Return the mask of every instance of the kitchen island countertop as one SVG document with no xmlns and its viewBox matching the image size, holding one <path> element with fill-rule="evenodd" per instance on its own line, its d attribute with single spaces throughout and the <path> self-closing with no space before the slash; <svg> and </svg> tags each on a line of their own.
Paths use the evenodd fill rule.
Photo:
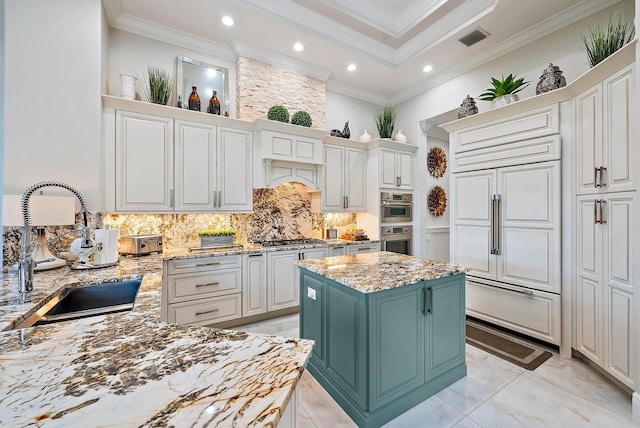
<svg viewBox="0 0 640 428">
<path fill-rule="evenodd" d="M 456 274 L 466 272 L 466 268 L 444 262 L 414 257 L 391 252 L 376 252 L 370 253 L 349 255 L 296 261 L 298 266 L 328 278 L 363 293 L 376 292 Z"/>
<path fill-rule="evenodd" d="M 17 276 L 4 273 L 2 279 L 3 296 L 0 305 L 0 327 L 9 329 L 24 316 L 24 312 L 31 312 L 66 286 L 77 286 L 144 275 L 136 306 L 131 312 L 99 316 L 0 333 L 0 426 L 63 426 L 67 427 L 103 425 L 124 426 L 275 426 L 279 421 L 300 378 L 312 349 L 313 341 L 271 336 L 203 327 L 182 326 L 159 322 L 162 254 L 132 259 L 122 259 L 117 267 L 83 271 L 71 271 L 67 268 L 35 274 L 31 301 L 20 302 L 17 293 Z"/>
</svg>

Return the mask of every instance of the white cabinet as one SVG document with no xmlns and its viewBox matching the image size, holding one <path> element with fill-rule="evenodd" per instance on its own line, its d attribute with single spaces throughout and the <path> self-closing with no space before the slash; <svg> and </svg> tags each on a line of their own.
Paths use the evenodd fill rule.
<svg viewBox="0 0 640 428">
<path fill-rule="evenodd" d="M 173 119 L 132 112 L 118 111 L 116 115 L 115 127 L 116 131 L 115 136 L 116 143 L 115 148 L 116 159 L 115 164 L 116 173 L 115 188 L 115 211 L 172 211 L 173 181 Z"/>
<path fill-rule="evenodd" d="M 323 185 L 321 191 L 322 211 L 335 212 L 358 212 L 366 210 L 366 151 L 362 149 L 329 145 L 324 146 L 324 159 L 325 165 Z"/>
<path fill-rule="evenodd" d="M 247 254 L 243 255 L 243 267 L 242 304 L 242 313 L 243 317 L 261 314 L 267 312 L 267 270 L 266 259 L 267 257 L 265 253 L 256 253 L 254 254 Z"/>
<path fill-rule="evenodd" d="M 632 260 L 633 252 L 633 228 L 637 226 L 638 217 L 637 200 L 637 192 L 621 192 L 602 195 L 583 195 L 578 197 L 577 238 L 576 331 L 576 344 L 578 351 L 605 369 L 628 386 L 633 388 L 632 371 L 632 364 L 635 353 L 631 346 L 633 315 L 634 277 Z"/>
<path fill-rule="evenodd" d="M 334 246 L 329 246 L 328 249 L 328 255 L 329 257 L 336 256 L 340 256 L 345 255 L 345 245 L 336 245 Z"/>
<path fill-rule="evenodd" d="M 452 171 L 450 195 L 451 218 L 450 235 L 450 262 L 468 267 L 466 308 L 467 314 L 553 344 L 561 344 L 561 313 L 560 308 L 562 285 L 561 173 L 559 123 L 559 106 L 555 104 L 458 128 L 450 134 Z"/>
<path fill-rule="evenodd" d="M 241 212 L 252 211 L 252 163 L 253 131 L 240 129 L 214 123 L 222 119 L 205 117 L 199 121 L 149 114 L 138 111 L 115 110 L 114 113 L 105 112 L 105 117 L 113 114 L 115 121 L 115 136 L 105 129 L 107 147 L 114 147 L 115 156 L 111 166 L 107 160 L 107 169 L 113 167 L 115 174 L 107 173 L 106 193 L 107 207 L 117 212 L 201 212 L 222 211 Z M 177 116 L 189 116 L 195 113 L 168 108 L 166 114 L 173 113 Z M 224 123 L 235 120 L 223 118 Z M 109 178 L 113 177 L 114 185 L 110 184 Z M 149 107 L 156 110 L 162 107 Z M 145 108 L 136 106 L 140 111 Z"/>
<path fill-rule="evenodd" d="M 630 65 L 599 84 L 581 94 L 575 98 L 576 136 L 577 157 L 576 161 L 578 194 L 590 194 L 596 192 L 617 192 L 637 189 L 637 167 L 633 165 L 634 153 L 638 148 L 633 139 L 635 123 L 635 86 L 634 65 Z"/>
<path fill-rule="evenodd" d="M 268 299 L 267 310 L 271 311 L 299 306 L 299 285 L 298 268 L 295 263 L 299 259 L 312 259 L 326 257 L 327 253 L 327 248 L 313 248 L 298 250 L 269 252 L 267 255 L 267 273 L 268 277 L 267 284 L 267 293 Z"/>
<path fill-rule="evenodd" d="M 386 148 L 380 148 L 380 153 L 379 160 L 380 164 L 379 187 L 396 189 L 409 190 L 413 190 L 413 153 Z"/>
<path fill-rule="evenodd" d="M 240 254 L 231 256 L 207 257 L 172 260 L 165 260 L 163 267 L 162 297 L 161 306 L 161 321 L 182 324 L 207 325 L 236 319 L 241 317 L 242 287 L 242 260 Z"/>
<path fill-rule="evenodd" d="M 560 185 L 560 161 L 540 163 L 460 173 L 453 175 L 453 224 L 450 237 L 455 250 L 452 261 L 471 268 L 469 275 L 512 284 L 547 292 L 559 293 L 561 280 Z"/>
<path fill-rule="evenodd" d="M 636 316 L 634 284 L 639 280 L 635 277 L 638 271 L 634 265 L 638 244 L 634 238 L 637 234 L 638 218 L 636 121 L 634 64 L 623 68 L 575 98 L 576 170 L 575 192 L 576 233 L 575 237 L 576 257 L 575 313 L 576 331 L 575 346 L 578 351 L 630 388 L 634 388 L 634 373 L 638 350 L 634 340 Z"/>
</svg>

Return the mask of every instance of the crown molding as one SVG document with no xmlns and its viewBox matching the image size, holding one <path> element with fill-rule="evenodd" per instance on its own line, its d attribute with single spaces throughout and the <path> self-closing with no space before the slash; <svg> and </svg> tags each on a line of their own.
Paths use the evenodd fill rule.
<svg viewBox="0 0 640 428">
<path fill-rule="evenodd" d="M 599 0 L 584 0 L 584 1 L 502 42 L 488 48 L 464 61 L 446 69 L 430 78 L 419 85 L 406 89 L 390 99 L 392 105 L 398 104 L 447 82 L 461 75 L 513 51 L 529 44 L 611 6 L 622 0 L 610 0 L 603 2 Z"/>
<path fill-rule="evenodd" d="M 331 76 L 331 71 L 325 68 L 309 64 L 275 52 L 273 51 L 261 48 L 237 41 L 232 41 L 231 46 L 237 56 L 243 56 L 269 64 L 280 67 L 326 82 Z"/>
<path fill-rule="evenodd" d="M 353 86 L 330 80 L 327 83 L 327 90 L 361 100 L 375 104 L 380 106 L 390 104 L 391 102 L 390 98 L 383 96 L 379 94 L 352 87 Z"/>
<path fill-rule="evenodd" d="M 199 37 L 145 20 L 126 14 L 120 14 L 114 22 L 110 20 L 110 24 L 113 28 L 174 45 L 187 49 L 199 52 L 232 62 L 236 62 L 236 57 L 231 48 L 222 44 L 200 37 Z"/>
</svg>

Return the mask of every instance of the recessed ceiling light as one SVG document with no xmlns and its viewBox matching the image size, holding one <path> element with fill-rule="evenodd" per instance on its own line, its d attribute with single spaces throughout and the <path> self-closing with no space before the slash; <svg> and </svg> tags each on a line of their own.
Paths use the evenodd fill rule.
<svg viewBox="0 0 640 428">
<path fill-rule="evenodd" d="M 432 71 L 433 69 L 434 68 L 430 65 L 425 65 L 422 70 L 423 72 L 427 73 Z"/>
<path fill-rule="evenodd" d="M 222 23 L 226 26 L 230 27 L 234 25 L 234 20 L 229 16 L 224 16 L 222 19 Z"/>
<path fill-rule="evenodd" d="M 348 71 L 355 71 L 357 68 L 358 67 L 354 64 L 350 64 L 346 67 Z"/>
<path fill-rule="evenodd" d="M 293 49 L 296 51 L 300 52 L 304 50 L 304 46 L 303 44 L 298 42 L 293 45 Z"/>
</svg>

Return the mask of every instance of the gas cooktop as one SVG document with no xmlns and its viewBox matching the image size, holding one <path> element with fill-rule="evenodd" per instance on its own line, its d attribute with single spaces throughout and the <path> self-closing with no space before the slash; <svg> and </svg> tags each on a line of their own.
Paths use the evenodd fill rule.
<svg viewBox="0 0 640 428">
<path fill-rule="evenodd" d="M 274 240 L 256 241 L 255 243 L 259 244 L 266 247 L 283 246 L 299 245 L 308 244 L 314 244 L 318 243 L 319 244 L 324 243 L 324 241 L 319 239 L 311 238 L 300 238 L 298 239 L 292 239 Z"/>
</svg>

